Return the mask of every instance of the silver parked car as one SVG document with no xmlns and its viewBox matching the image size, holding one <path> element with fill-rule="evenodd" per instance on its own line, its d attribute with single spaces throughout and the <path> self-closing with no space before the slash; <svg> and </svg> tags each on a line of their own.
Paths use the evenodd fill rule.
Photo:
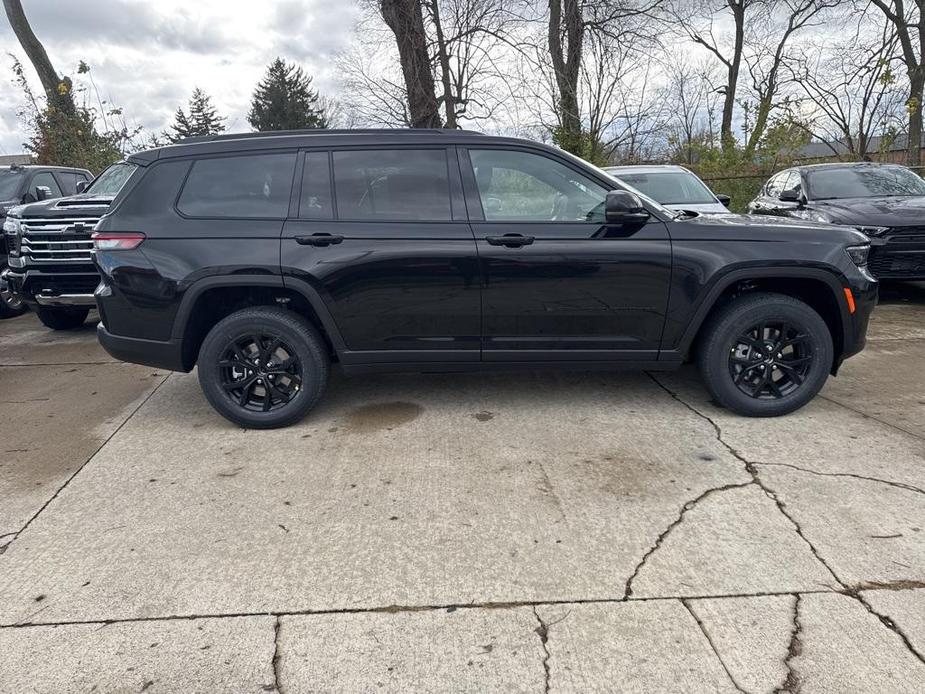
<svg viewBox="0 0 925 694">
<path fill-rule="evenodd" d="M 728 213 L 729 196 L 714 194 L 704 182 L 690 170 L 678 165 L 637 165 L 633 166 L 617 166 L 603 168 L 606 172 L 628 185 L 669 208 L 677 210 L 685 210 L 709 214 L 717 214 Z"/>
</svg>

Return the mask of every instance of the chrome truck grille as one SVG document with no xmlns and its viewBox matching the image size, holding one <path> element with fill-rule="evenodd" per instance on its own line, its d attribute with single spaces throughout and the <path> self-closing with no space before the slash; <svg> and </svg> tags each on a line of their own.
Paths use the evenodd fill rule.
<svg viewBox="0 0 925 694">
<path fill-rule="evenodd" d="M 91 257 L 92 244 L 91 235 L 100 218 L 59 218 L 53 219 L 34 218 L 22 220 L 21 226 L 19 254 L 25 264 L 46 265 L 57 264 L 88 264 L 92 262 Z"/>
</svg>

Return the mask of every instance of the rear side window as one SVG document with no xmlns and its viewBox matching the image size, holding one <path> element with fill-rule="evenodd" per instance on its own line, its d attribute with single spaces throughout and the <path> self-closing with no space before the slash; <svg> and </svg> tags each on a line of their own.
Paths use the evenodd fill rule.
<svg viewBox="0 0 925 694">
<path fill-rule="evenodd" d="M 305 154 L 300 203 L 299 217 L 305 219 L 333 219 L 329 157 L 328 152 L 310 152 Z"/>
<path fill-rule="evenodd" d="M 334 152 L 334 177 L 338 218 L 349 220 L 414 220 L 447 221 L 451 219 L 450 195 L 446 150 L 402 150 L 370 150 Z"/>
<path fill-rule="evenodd" d="M 192 167 L 177 204 L 178 210 L 183 214 L 196 217 L 274 218 L 286 218 L 288 213 L 296 153 L 277 153 L 226 157 L 197 160 Z"/>
<path fill-rule="evenodd" d="M 82 174 L 78 174 L 74 172 L 63 172 L 59 171 L 56 175 L 62 185 L 62 189 L 65 195 L 72 195 L 76 193 L 76 188 L 78 181 L 82 181 L 86 179 Z"/>
</svg>

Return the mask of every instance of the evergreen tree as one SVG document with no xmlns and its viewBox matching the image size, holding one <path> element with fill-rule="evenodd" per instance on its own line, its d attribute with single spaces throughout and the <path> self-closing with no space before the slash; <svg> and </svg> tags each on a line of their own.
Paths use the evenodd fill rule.
<svg viewBox="0 0 925 694">
<path fill-rule="evenodd" d="M 224 122 L 225 118 L 218 115 L 210 97 L 200 89 L 196 87 L 188 103 L 189 113 L 185 112 L 182 107 L 178 107 L 171 129 L 163 134 L 169 142 L 177 142 L 187 137 L 217 134 L 225 130 Z"/>
<path fill-rule="evenodd" d="M 311 88 L 312 78 L 306 75 L 300 67 L 289 64 L 277 57 L 268 67 L 265 75 L 255 90 L 248 119 L 249 123 L 258 131 L 290 130 L 328 127 L 327 120 L 317 92 Z"/>
</svg>

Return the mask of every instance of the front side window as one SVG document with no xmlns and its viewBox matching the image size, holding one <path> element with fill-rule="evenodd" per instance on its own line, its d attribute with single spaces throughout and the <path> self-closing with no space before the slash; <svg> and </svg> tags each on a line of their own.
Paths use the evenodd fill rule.
<svg viewBox="0 0 925 694">
<path fill-rule="evenodd" d="M 897 166 L 864 166 L 848 168 L 822 168 L 808 172 L 808 188 L 812 199 L 817 200 L 898 196 L 925 196 L 925 181 L 911 170 Z"/>
<path fill-rule="evenodd" d="M 51 198 L 57 198 L 62 196 L 61 190 L 56 180 L 50 172 L 44 172 L 34 175 L 31 185 L 31 192 L 38 198 L 37 189 L 40 187 L 47 187 L 50 191 Z"/>
<path fill-rule="evenodd" d="M 548 157 L 526 152 L 498 150 L 470 150 L 469 154 L 486 221 L 585 221 L 603 223 L 605 219 L 604 206 L 607 189 L 569 167 Z"/>
<path fill-rule="evenodd" d="M 445 150 L 359 150 L 333 152 L 335 190 L 338 218 L 345 220 L 383 220 L 450 221 L 451 213 L 447 158 Z"/>
<path fill-rule="evenodd" d="M 136 170 L 137 166 L 126 162 L 120 162 L 110 166 L 99 175 L 84 192 L 103 197 L 115 197 L 132 174 Z"/>
<path fill-rule="evenodd" d="M 716 200 L 712 193 L 700 179 L 688 172 L 667 171 L 663 172 L 631 173 L 631 174 L 614 173 L 620 180 L 663 204 L 700 204 L 715 203 Z"/>
<path fill-rule="evenodd" d="M 246 218 L 286 218 L 288 213 L 296 153 L 273 153 L 223 157 L 197 160 L 193 165 L 177 204 L 179 211 L 186 215 L 195 217 Z"/>
<path fill-rule="evenodd" d="M 790 173 L 788 170 L 774 175 L 768 182 L 766 188 L 766 196 L 777 199 L 783 190 Z"/>
</svg>

